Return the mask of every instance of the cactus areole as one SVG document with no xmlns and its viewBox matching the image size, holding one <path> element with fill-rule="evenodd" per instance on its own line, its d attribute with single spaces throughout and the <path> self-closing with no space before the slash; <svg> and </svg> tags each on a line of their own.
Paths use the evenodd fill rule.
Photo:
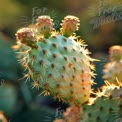
<svg viewBox="0 0 122 122">
<path fill-rule="evenodd" d="M 42 16 L 38 17 L 37 22 L 34 27 L 35 28 L 28 28 L 30 27 L 20 29 L 16 32 L 17 44 L 24 48 L 24 51 L 20 49 L 19 50 L 19 55 L 22 55 L 23 59 L 21 59 L 22 63 L 22 64 L 25 68 L 29 70 L 28 74 L 25 75 L 29 78 L 30 76 L 33 80 L 33 87 L 41 88 L 45 91 L 43 91 L 44 95 L 48 95 L 50 94 L 54 96 L 54 98 L 58 98 L 60 100 L 71 103 L 75 104 L 80 105 L 88 101 L 89 96 L 91 91 L 92 79 L 94 75 L 93 71 L 95 67 L 90 63 L 94 61 L 94 59 L 90 58 L 88 50 L 87 51 L 86 46 L 80 38 L 79 40 L 74 31 L 78 30 L 79 23 L 79 19 L 77 17 L 71 16 L 66 16 L 62 22 L 60 31 L 56 31 L 53 27 L 54 24 L 52 19 L 48 16 Z"/>
</svg>

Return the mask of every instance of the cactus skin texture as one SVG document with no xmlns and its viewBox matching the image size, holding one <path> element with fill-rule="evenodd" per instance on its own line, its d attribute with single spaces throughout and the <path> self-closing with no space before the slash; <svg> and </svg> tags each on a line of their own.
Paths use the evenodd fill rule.
<svg viewBox="0 0 122 122">
<path fill-rule="evenodd" d="M 112 46 L 109 50 L 109 56 L 111 61 L 106 64 L 103 71 L 104 73 L 104 74 L 103 78 L 108 80 L 109 81 L 114 84 L 116 84 L 116 77 L 121 83 L 122 79 L 122 46 L 116 45 L 114 46 Z"/>
<path fill-rule="evenodd" d="M 92 76 L 94 76 L 93 70 L 94 68 L 92 64 L 90 63 L 94 61 L 94 59 L 90 58 L 89 53 L 86 49 L 86 46 L 82 41 L 78 40 L 76 36 L 74 36 L 74 32 L 78 29 L 79 21 L 80 20 L 76 17 L 72 16 L 67 16 L 63 21 L 62 25 L 63 25 L 59 32 L 56 32 L 53 27 L 53 21 L 50 17 L 46 16 L 40 16 L 42 17 L 38 17 L 37 22 L 35 25 L 35 30 L 27 28 L 21 29 L 17 31 L 16 35 L 18 42 L 18 47 L 21 47 L 20 52 L 19 54 L 22 58 L 21 62 L 24 67 L 29 70 L 29 73 L 24 77 L 30 78 L 31 76 L 34 81 L 33 83 L 33 87 L 41 88 L 45 90 L 43 92 L 45 96 L 50 94 L 54 96 L 54 98 L 58 98 L 60 100 L 78 105 L 80 105 L 86 102 L 89 98 L 89 97 L 91 90 L 92 80 Z M 73 23 L 73 27 L 71 24 L 69 28 L 69 23 Z M 24 51 L 21 50 L 22 49 L 24 49 Z M 36 34 L 35 32 L 36 29 Z"/>
<path fill-rule="evenodd" d="M 97 93 L 97 97 L 93 100 L 91 100 L 91 104 L 87 105 L 85 105 L 82 107 L 81 108 L 81 121 L 79 122 L 121 122 L 122 120 L 122 88 L 121 84 L 120 87 L 118 84 L 118 86 L 108 83 L 107 84 L 107 85 L 102 88 L 102 92 L 99 92 Z"/>
</svg>

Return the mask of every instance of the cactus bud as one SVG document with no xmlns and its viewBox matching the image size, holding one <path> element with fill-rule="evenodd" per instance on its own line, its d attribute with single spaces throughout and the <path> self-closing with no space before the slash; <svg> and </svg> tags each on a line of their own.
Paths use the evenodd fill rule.
<svg viewBox="0 0 122 122">
<path fill-rule="evenodd" d="M 34 32 L 29 28 L 21 28 L 23 29 L 19 29 L 16 33 L 15 36 L 16 34 L 16 39 L 20 42 L 27 45 L 31 47 L 35 46 L 34 45 L 35 40 L 36 40 Z"/>
<path fill-rule="evenodd" d="M 67 36 L 71 36 L 77 29 L 78 31 L 78 27 L 80 24 L 79 23 L 80 21 L 77 17 L 73 16 L 69 16 L 71 15 L 67 16 L 66 16 L 62 22 L 61 26 L 62 25 L 61 31 L 62 35 Z"/>
<path fill-rule="evenodd" d="M 38 30 L 43 36 L 48 37 L 50 36 L 52 29 L 53 31 L 53 24 L 54 26 L 53 21 L 49 16 L 39 16 L 37 20 L 37 23 L 36 23 Z"/>
<path fill-rule="evenodd" d="M 113 61 L 120 61 L 122 58 L 122 47 L 118 45 L 114 45 L 116 46 L 112 46 L 109 51 L 110 55 L 110 59 Z"/>
</svg>

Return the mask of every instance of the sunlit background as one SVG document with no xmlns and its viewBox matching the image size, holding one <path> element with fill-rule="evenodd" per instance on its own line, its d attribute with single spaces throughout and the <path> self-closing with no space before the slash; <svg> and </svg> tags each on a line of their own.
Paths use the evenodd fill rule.
<svg viewBox="0 0 122 122">
<path fill-rule="evenodd" d="M 41 91 L 42 90 L 32 89 L 31 85 L 31 81 L 25 82 L 26 79 L 21 79 L 25 73 L 23 67 L 17 62 L 16 54 L 11 47 L 16 43 L 15 33 L 19 28 L 28 26 L 29 24 L 33 24 L 36 22 L 36 18 L 41 15 L 50 15 L 54 19 L 55 27 L 58 30 L 60 27 L 61 20 L 67 15 L 72 15 L 76 16 L 80 18 L 80 27 L 77 33 L 88 45 L 88 49 L 92 52 L 91 56 L 101 61 L 95 63 L 96 67 L 96 71 L 97 77 L 93 80 L 98 83 L 92 87 L 96 88 L 100 87 L 103 83 L 102 74 L 103 76 L 102 69 L 103 67 L 108 60 L 108 50 L 110 46 L 115 45 L 122 45 L 122 1 L 120 0 L 73 0 L 75 1 L 69 0 L 60 0 L 62 1 L 51 0 L 2 0 L 0 4 L 0 111 L 2 111 L 7 118 L 9 122 L 52 122 L 56 118 L 60 117 L 65 109 L 69 104 L 58 102 L 60 101 L 55 100 L 50 96 L 46 96 L 40 95 Z"/>
</svg>

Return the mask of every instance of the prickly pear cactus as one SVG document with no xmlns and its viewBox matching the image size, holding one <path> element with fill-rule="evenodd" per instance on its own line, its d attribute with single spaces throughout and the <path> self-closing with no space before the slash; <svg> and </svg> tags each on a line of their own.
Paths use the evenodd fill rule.
<svg viewBox="0 0 122 122">
<path fill-rule="evenodd" d="M 104 78 L 111 82 L 112 83 L 116 84 L 116 77 L 121 83 L 122 79 L 122 47 L 118 45 L 114 46 L 112 46 L 109 51 L 110 60 L 112 60 L 106 64 L 104 70 L 103 69 L 104 74 L 103 78 Z"/>
<path fill-rule="evenodd" d="M 102 88 L 102 92 L 98 92 L 96 98 L 91 100 L 91 104 L 87 105 L 85 105 L 82 107 L 81 108 L 81 122 L 121 122 L 122 120 L 122 86 L 120 82 L 119 84 L 121 85 L 116 86 L 112 84 L 112 86 L 110 83 L 106 83 L 108 84 Z"/>
<path fill-rule="evenodd" d="M 77 17 L 71 16 L 66 16 L 62 22 L 62 26 L 61 30 L 56 32 L 56 31 L 53 27 L 53 20 L 48 16 L 41 16 L 37 18 L 37 23 L 35 24 L 35 28 L 23 28 L 17 31 L 16 34 L 17 41 L 18 47 L 24 48 L 23 52 L 22 49 L 19 53 L 22 57 L 21 61 L 20 61 L 24 66 L 25 68 L 29 70 L 28 75 L 27 73 L 25 77 L 30 78 L 31 76 L 34 81 L 33 83 L 33 87 L 41 88 L 45 90 L 43 92 L 45 96 L 50 94 L 54 96 L 54 98 L 58 98 L 60 100 L 68 102 L 79 105 L 82 104 L 88 100 L 90 94 L 92 82 L 92 77 L 95 74 L 91 71 L 95 69 L 94 68 L 91 63 L 91 62 L 95 60 L 89 57 L 89 52 L 85 49 L 86 47 L 82 40 L 78 40 L 78 38 L 75 33 L 76 30 L 78 30 L 79 20 Z"/>
</svg>

